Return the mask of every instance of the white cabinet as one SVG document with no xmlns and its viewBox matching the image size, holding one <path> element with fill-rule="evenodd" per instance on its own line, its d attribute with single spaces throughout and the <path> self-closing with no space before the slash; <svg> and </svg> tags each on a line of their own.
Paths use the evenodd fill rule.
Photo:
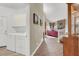
<svg viewBox="0 0 79 59">
<path fill-rule="evenodd" d="M 15 45 L 16 47 L 15 36 L 16 35 L 8 35 L 7 47 L 7 49 L 15 52 L 16 50 Z"/>
<path fill-rule="evenodd" d="M 3 34 L 1 35 L 0 36 L 0 47 L 5 46 L 6 46 L 6 41 L 7 37 Z"/>
<path fill-rule="evenodd" d="M 25 36 L 18 36 L 17 34 L 16 39 L 16 52 L 19 53 L 26 55 L 26 49 L 27 51 L 26 46 L 27 48 L 26 44 L 27 46 L 26 41 L 26 40 Z"/>
<path fill-rule="evenodd" d="M 9 34 L 8 36 L 7 45 L 7 49 L 11 51 L 13 51 L 17 53 L 19 53 L 25 55 L 30 55 L 29 48 L 29 41 L 26 37 L 26 35 L 18 35 L 20 34 L 17 35 L 13 34 Z"/>
</svg>

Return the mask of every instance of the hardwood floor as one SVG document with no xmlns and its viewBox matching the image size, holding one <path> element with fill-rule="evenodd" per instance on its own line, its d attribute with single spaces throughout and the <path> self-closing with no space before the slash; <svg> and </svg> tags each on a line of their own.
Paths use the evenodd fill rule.
<svg viewBox="0 0 79 59">
<path fill-rule="evenodd" d="M 52 38 L 48 37 L 48 39 L 47 37 L 39 48 L 34 55 L 35 56 L 63 56 L 63 48 L 62 44 L 57 42 L 57 38 Z"/>
<path fill-rule="evenodd" d="M 14 52 L 8 50 L 4 47 L 2 48 L 0 48 L 0 56 L 24 56 L 24 55 Z"/>
</svg>

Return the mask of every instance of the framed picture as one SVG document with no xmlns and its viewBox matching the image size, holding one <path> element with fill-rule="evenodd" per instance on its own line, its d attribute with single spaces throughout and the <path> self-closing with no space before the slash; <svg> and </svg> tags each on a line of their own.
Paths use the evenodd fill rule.
<svg viewBox="0 0 79 59">
<path fill-rule="evenodd" d="M 40 18 L 40 26 L 44 25 L 43 24 L 43 22 Z"/>
<path fill-rule="evenodd" d="M 50 28 L 54 29 L 55 25 L 55 22 L 51 22 L 53 23 L 49 23 L 50 27 Z"/>
<path fill-rule="evenodd" d="M 58 29 L 64 29 L 65 27 L 65 20 L 61 20 L 57 22 Z"/>
<path fill-rule="evenodd" d="M 33 22 L 34 24 L 38 24 L 38 18 L 37 14 L 33 13 Z"/>
</svg>

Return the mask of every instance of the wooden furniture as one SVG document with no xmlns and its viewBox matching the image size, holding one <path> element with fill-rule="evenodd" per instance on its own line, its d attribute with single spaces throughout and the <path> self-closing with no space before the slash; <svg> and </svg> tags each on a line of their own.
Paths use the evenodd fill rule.
<svg viewBox="0 0 79 59">
<path fill-rule="evenodd" d="M 72 23 L 71 14 L 71 10 L 72 12 L 71 8 L 72 4 L 70 3 L 68 3 L 68 37 L 63 37 L 63 52 L 64 56 L 78 56 L 79 54 L 78 49 L 79 51 L 79 49 L 78 45 L 79 47 L 78 43 L 79 45 L 79 40 L 77 36 L 72 34 L 71 28 L 72 30 L 71 21 Z M 76 32 L 76 31 L 75 30 L 75 32 Z"/>
<path fill-rule="evenodd" d="M 63 40 L 64 38 L 63 43 L 63 47 L 64 51 L 62 52 L 64 52 L 64 56 L 77 56 L 78 54 L 78 37 L 74 36 L 70 36 L 72 37 L 64 37 Z"/>
</svg>

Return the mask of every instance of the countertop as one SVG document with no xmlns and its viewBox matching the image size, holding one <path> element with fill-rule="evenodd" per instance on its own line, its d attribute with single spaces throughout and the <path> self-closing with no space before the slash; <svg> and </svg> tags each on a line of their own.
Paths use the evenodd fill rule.
<svg viewBox="0 0 79 59">
<path fill-rule="evenodd" d="M 26 33 L 7 33 L 10 35 L 17 35 L 26 36 Z"/>
</svg>

